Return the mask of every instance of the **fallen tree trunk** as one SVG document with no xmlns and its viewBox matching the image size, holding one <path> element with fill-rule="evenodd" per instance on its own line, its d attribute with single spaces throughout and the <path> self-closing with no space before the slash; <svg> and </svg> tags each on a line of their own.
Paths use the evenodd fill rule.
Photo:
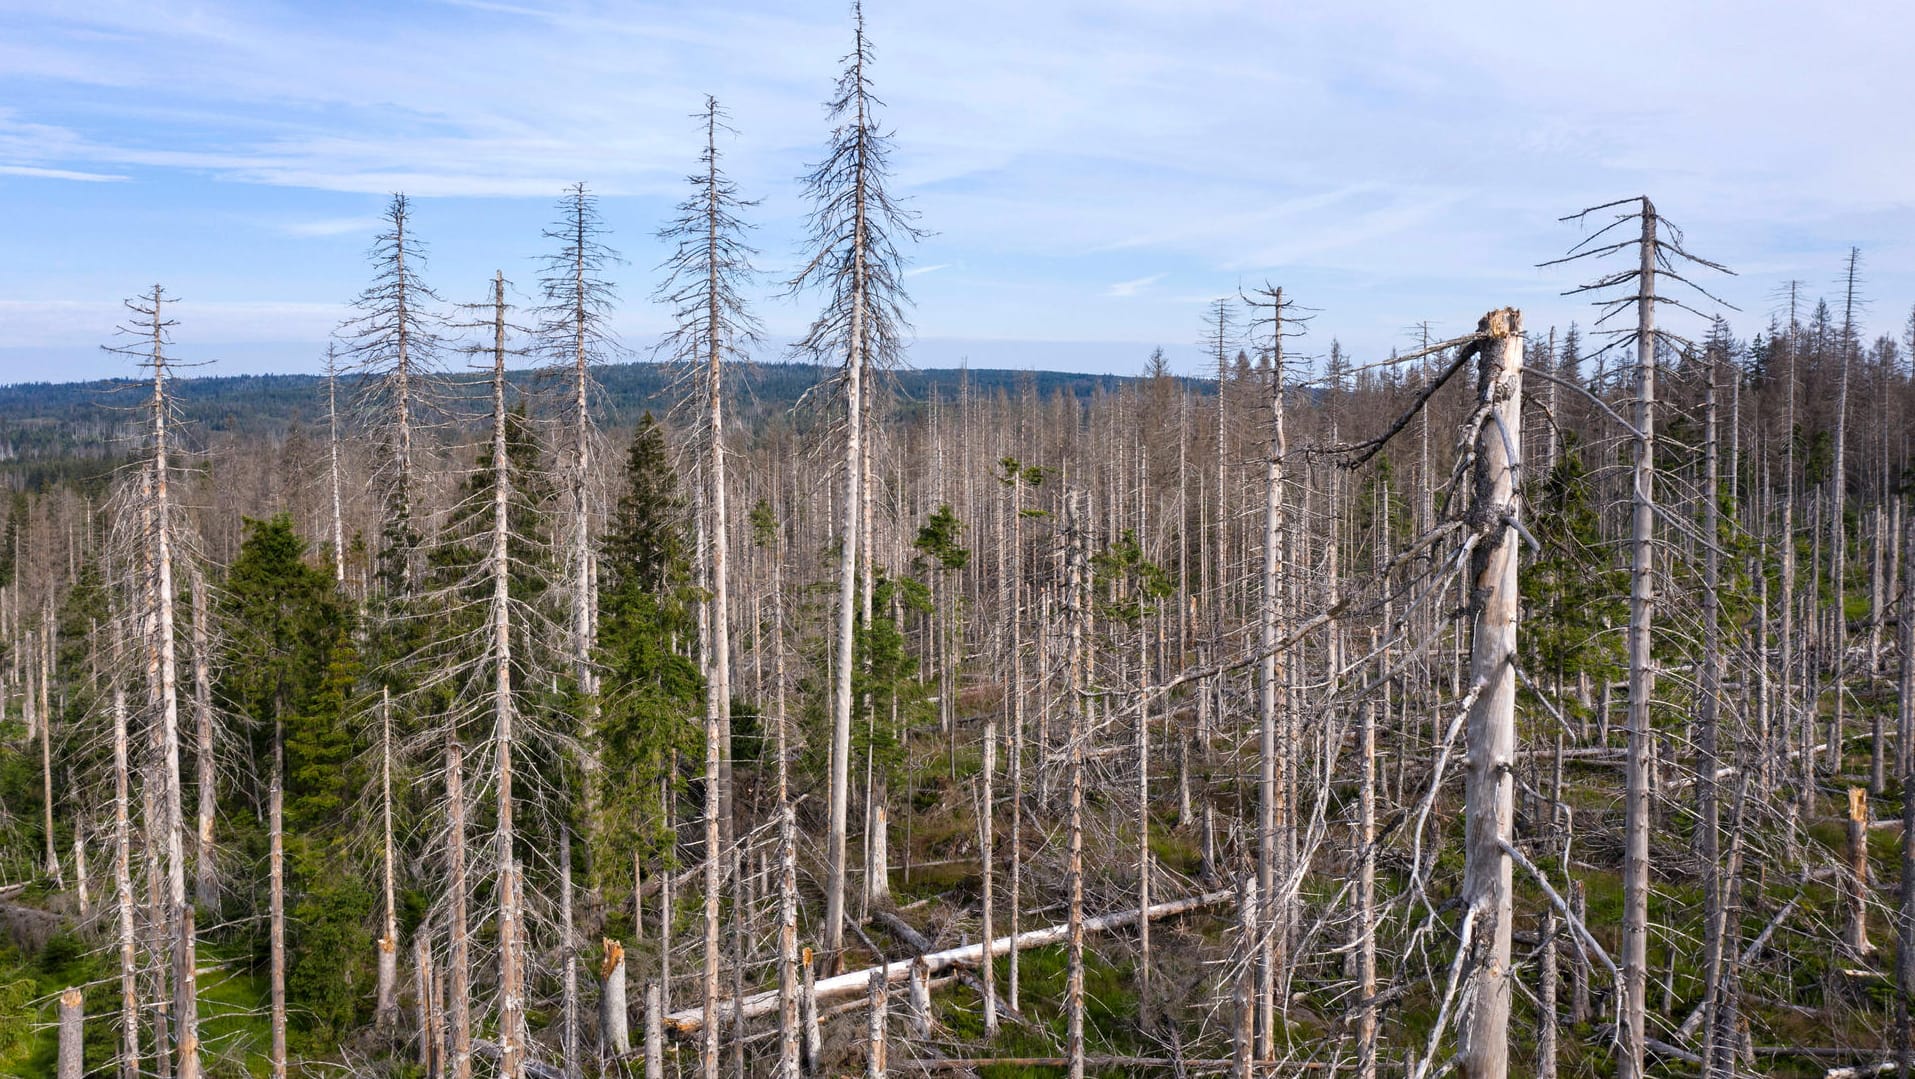
<svg viewBox="0 0 1915 1079">
<path fill-rule="evenodd" d="M 1234 900 L 1236 892 L 1232 889 L 1209 892 L 1151 906 L 1144 911 L 1132 910 L 1084 920 L 1082 927 L 1087 932 L 1103 932 L 1127 927 L 1144 918 L 1157 920 L 1215 906 Z M 868 991 L 872 972 L 880 969 L 886 982 L 902 981 L 909 976 L 913 961 L 906 960 L 817 980 L 814 991 L 819 1002 Z M 988 956 L 992 958 L 1018 950 L 1062 942 L 1068 938 L 1069 925 L 1056 925 L 989 941 Z M 981 943 L 925 954 L 921 958 L 934 976 L 955 967 L 972 966 L 986 960 L 987 946 Z M 729 1004 L 723 1010 L 749 1020 L 776 1011 L 778 1004 L 778 992 L 766 991 L 744 997 L 733 1012 Z M 703 1007 L 676 1011 L 664 1017 L 664 1028 L 682 1037 L 700 1032 L 703 1021 Z"/>
</svg>

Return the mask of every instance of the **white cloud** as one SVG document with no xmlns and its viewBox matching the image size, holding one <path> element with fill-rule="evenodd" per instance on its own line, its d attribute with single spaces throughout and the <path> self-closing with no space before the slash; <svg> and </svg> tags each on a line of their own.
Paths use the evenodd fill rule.
<svg viewBox="0 0 1915 1079">
<path fill-rule="evenodd" d="M 1108 297 L 1119 298 L 1133 297 L 1166 277 L 1166 273 L 1159 273 L 1148 276 L 1110 284 L 1103 295 Z"/>
<path fill-rule="evenodd" d="M 0 165 L 0 175 L 10 175 L 26 177 L 83 182 L 122 182 L 129 179 L 126 175 L 110 174 L 33 166 L 13 165 Z"/>
<path fill-rule="evenodd" d="M 374 216 L 356 216 L 289 222 L 278 225 L 280 231 L 292 236 L 319 238 L 370 232 L 382 225 L 382 219 Z"/>
</svg>

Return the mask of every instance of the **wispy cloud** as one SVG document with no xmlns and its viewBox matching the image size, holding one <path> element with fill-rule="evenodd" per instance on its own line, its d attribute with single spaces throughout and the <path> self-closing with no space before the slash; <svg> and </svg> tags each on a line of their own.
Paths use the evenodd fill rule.
<svg viewBox="0 0 1915 1079">
<path fill-rule="evenodd" d="M 1118 298 L 1134 297 L 1143 291 L 1166 277 L 1166 273 L 1159 273 L 1148 276 L 1114 283 L 1107 286 L 1104 296 Z"/>
<path fill-rule="evenodd" d="M 279 230 L 291 236 L 317 238 L 338 236 L 372 231 L 380 226 L 381 219 L 374 216 L 354 216 L 290 222 L 279 225 Z"/>
<path fill-rule="evenodd" d="M 97 183 L 124 182 L 130 178 L 124 175 L 91 172 L 75 170 L 18 165 L 0 165 L 0 175 L 9 175 L 45 179 Z"/>
<path fill-rule="evenodd" d="M 1915 215 L 1901 178 L 1915 172 L 1915 141 L 1894 138 L 1894 101 L 1915 97 L 1915 70 L 1899 54 L 1915 23 L 1907 0 L 1856 0 L 1805 20 L 1765 16 L 1738 27 L 1736 49 L 1697 54 L 1690 43 L 1720 35 L 1712 6 L 1617 0 L 1604 20 L 1558 6 L 1463 0 L 1280 10 L 1245 0 L 975 1 L 962 5 L 886 5 L 869 11 L 885 128 L 897 130 L 895 188 L 935 234 L 907 254 L 920 335 L 1185 340 L 1196 332 L 1187 296 L 1269 279 L 1325 311 L 1315 333 L 1364 352 L 1388 347 L 1403 325 L 1452 316 L 1466 328 L 1485 306 L 1524 299 L 1533 325 L 1587 314 L 1554 294 L 1573 282 L 1532 269 L 1576 238 L 1556 217 L 1585 204 L 1647 190 L 1706 253 L 1756 273 L 1728 284 L 1727 298 L 1754 312 L 1776 275 L 1822 281 L 1853 239 L 1871 251 L 1872 285 L 1885 300 L 1915 292 Z M 437 278 L 452 279 L 530 254 L 539 231 L 526 206 L 581 178 L 605 195 L 632 264 L 627 309 L 641 310 L 651 235 L 703 143 L 690 114 L 708 89 L 720 96 L 738 133 L 721 146 L 755 219 L 765 268 L 796 258 L 805 208 L 792 180 L 818 158 L 827 133 L 821 108 L 848 42 L 842 7 L 749 0 L 441 0 L 440 4 L 324 6 L 205 0 L 157 22 L 132 0 L 0 2 L 9 14 L 0 64 L 0 175 L 71 181 L 134 178 L 208 220 L 245 200 L 247 222 L 294 239 L 369 232 L 373 197 L 400 189 L 418 197 Z M 183 282 L 199 297 L 345 298 L 362 284 L 363 260 L 313 260 L 314 242 L 240 251 L 231 231 L 202 227 L 159 257 L 113 185 L 19 184 L 25 215 L 80 206 L 108 239 L 84 274 L 0 269 L 0 295 L 97 295 L 99 273 L 149 278 L 177 264 L 247 268 Z M 59 265 L 74 224 L 8 239 L 18 267 Z M 806 321 L 798 306 L 766 302 L 767 321 Z M 1667 30 L 1648 42 L 1629 35 L 1647 11 Z M 1289 59 L 1271 66 L 1240 46 L 1254 40 Z"/>
</svg>

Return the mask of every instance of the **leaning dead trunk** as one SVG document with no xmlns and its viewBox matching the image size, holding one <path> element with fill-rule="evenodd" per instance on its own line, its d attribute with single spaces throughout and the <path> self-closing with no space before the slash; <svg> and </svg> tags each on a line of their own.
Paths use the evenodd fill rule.
<svg viewBox="0 0 1915 1079">
<path fill-rule="evenodd" d="M 1473 499 L 1466 520 L 1477 542 L 1472 555 L 1472 615 L 1470 684 L 1476 695 L 1467 720 L 1465 870 L 1462 897 L 1466 912 L 1474 914 L 1474 929 L 1465 964 L 1468 992 L 1459 1039 L 1462 1073 L 1469 1079 L 1500 1079 L 1508 1073 L 1509 974 L 1512 922 L 1512 865 L 1506 848 L 1513 839 L 1516 675 L 1514 665 L 1519 604 L 1516 472 L 1521 466 L 1521 405 L 1523 342 L 1520 312 L 1507 308 L 1487 314 L 1480 324 L 1478 402 Z"/>
</svg>

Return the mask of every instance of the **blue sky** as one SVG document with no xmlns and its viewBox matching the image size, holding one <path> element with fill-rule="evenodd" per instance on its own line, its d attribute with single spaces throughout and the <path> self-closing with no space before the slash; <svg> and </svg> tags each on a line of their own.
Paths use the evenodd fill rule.
<svg viewBox="0 0 1915 1079">
<path fill-rule="evenodd" d="M 1647 191 L 1699 249 L 1742 272 L 1720 286 L 1744 332 L 1766 318 L 1785 279 L 1831 297 L 1849 244 L 1863 247 L 1871 329 L 1897 331 L 1915 300 L 1915 141 L 1903 112 L 1915 98 L 1915 4 L 1393 2 L 1323 5 L 1155 0 L 872 2 L 867 13 L 886 125 L 896 130 L 895 184 L 934 233 L 909 253 L 919 363 L 1136 371 L 1154 345 L 1195 371 L 1206 301 L 1268 279 L 1321 312 L 1303 348 L 1321 353 L 1335 336 L 1361 358 L 1406 342 L 1419 321 L 1456 333 L 1491 306 L 1522 306 L 1532 327 L 1588 319 L 1587 309 L 1558 295 L 1579 273 L 1535 268 L 1581 235 L 1555 218 L 1583 205 Z M 495 267 L 530 294 L 558 190 L 578 179 L 598 189 L 624 265 L 619 329 L 640 350 L 662 326 L 650 294 L 664 250 L 654 235 L 694 163 L 700 133 L 689 115 L 713 92 L 733 115 L 726 162 L 755 210 L 765 287 L 758 309 L 774 339 L 800 332 L 813 302 L 775 287 L 798 259 L 799 177 L 828 136 L 822 105 L 850 39 L 843 3 L 253 2 L 0 3 L 0 198 L 8 224 L 0 261 L 0 382 L 113 374 L 122 362 L 104 354 L 122 299 L 158 281 L 180 296 L 180 350 L 226 372 L 316 369 L 328 334 L 368 275 L 365 253 L 389 192 L 406 190 L 432 259 L 427 278 L 449 300 L 479 299 Z"/>
</svg>

